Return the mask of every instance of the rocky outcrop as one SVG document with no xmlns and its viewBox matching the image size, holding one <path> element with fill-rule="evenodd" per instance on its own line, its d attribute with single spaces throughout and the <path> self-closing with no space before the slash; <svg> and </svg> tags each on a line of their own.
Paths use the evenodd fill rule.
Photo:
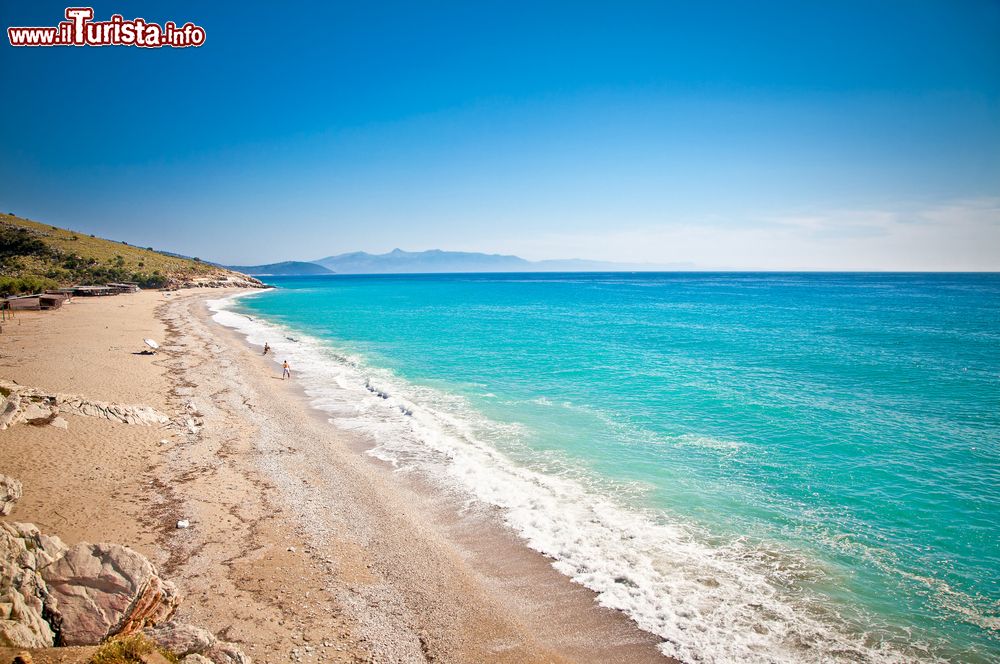
<svg viewBox="0 0 1000 664">
<path fill-rule="evenodd" d="M 174 585 L 160 578 L 154 566 L 142 554 L 122 545 L 81 543 L 69 548 L 57 537 L 42 534 L 33 524 L 0 521 L 0 646 L 36 648 L 58 645 L 94 645 L 113 635 L 135 633 L 169 619 L 177 608 L 179 597 Z M 6 497 L 2 505 L 4 514 L 8 514 L 21 493 L 21 482 L 0 474 L 0 497 Z"/>
<path fill-rule="evenodd" d="M 188 664 L 251 664 L 251 660 L 236 644 L 220 640 L 205 629 L 169 620 L 180 601 L 174 585 L 160 578 L 152 564 L 139 553 L 120 545 L 82 543 L 69 548 L 57 538 L 44 535 L 32 524 L 0 522 L 0 646 L 28 648 L 98 644 L 110 637 L 142 632 L 163 648 L 175 654 Z"/>
<path fill-rule="evenodd" d="M 0 645 L 15 647 L 47 647 L 55 645 L 94 645 L 111 636 L 131 634 L 170 618 L 180 601 L 174 585 L 159 578 L 153 565 L 139 553 L 121 545 L 82 543 L 68 549 L 58 538 L 44 535 L 32 524 L 0 522 Z"/>
<path fill-rule="evenodd" d="M 182 279 L 172 279 L 168 281 L 167 288 L 173 290 L 191 288 L 267 288 L 268 286 L 251 276 L 236 272 L 221 272 L 205 276 Z"/>
<path fill-rule="evenodd" d="M 54 645 L 55 633 L 46 617 L 45 603 L 47 588 L 39 570 L 64 554 L 66 547 L 58 538 L 43 535 L 31 524 L 0 522 L 0 645 L 15 647 L 46 647 Z"/>
<path fill-rule="evenodd" d="M 180 599 L 173 584 L 161 579 L 152 564 L 141 554 L 121 545 L 81 543 L 69 549 L 62 557 L 40 570 L 49 593 L 45 606 L 59 632 L 59 645 L 85 645 L 99 643 L 109 636 L 131 634 L 167 619 L 173 614 Z"/>
<path fill-rule="evenodd" d="M 70 414 L 92 417 L 98 417 L 122 423 L 148 426 L 168 424 L 170 420 L 167 416 L 148 406 L 111 403 L 92 400 L 76 395 L 48 393 L 38 389 L 24 386 L 10 381 L 0 380 L 0 431 L 19 423 L 39 425 L 51 425 L 66 429 L 66 422 L 59 414 Z"/>
<path fill-rule="evenodd" d="M 146 629 L 144 633 L 160 646 L 179 656 L 187 664 L 245 664 L 251 664 L 250 658 L 235 644 L 218 639 L 206 630 L 183 623 L 171 621 L 155 627 Z"/>
<path fill-rule="evenodd" d="M 0 473 L 0 516 L 4 516 L 9 515 L 14 505 L 22 497 L 22 486 L 20 481 Z"/>
<path fill-rule="evenodd" d="M 181 657 L 182 664 L 251 664 L 250 658 L 235 644 L 220 640 L 206 630 L 182 623 L 169 622 L 180 601 L 175 585 L 159 577 L 156 569 L 142 554 L 122 545 L 81 543 L 69 548 L 57 537 L 42 534 L 33 524 L 0 521 L 0 647 L 33 648 L 98 644 L 110 637 L 143 632 L 159 645 Z M 21 495 L 21 482 L 0 473 L 0 513 L 7 516 Z"/>
</svg>

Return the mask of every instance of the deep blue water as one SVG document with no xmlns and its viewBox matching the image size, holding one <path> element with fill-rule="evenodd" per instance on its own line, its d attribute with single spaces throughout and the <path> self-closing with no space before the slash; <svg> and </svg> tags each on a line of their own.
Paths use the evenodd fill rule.
<svg viewBox="0 0 1000 664">
<path fill-rule="evenodd" d="M 267 340 L 299 368 L 310 393 L 340 426 L 368 431 L 377 442 L 375 453 L 402 466 L 420 467 L 507 511 L 509 524 L 564 571 L 665 639 L 664 651 L 703 661 L 909 661 L 914 659 L 1000 662 L 1000 274 L 643 274 L 373 275 L 270 279 L 278 289 L 238 300 L 231 306 L 255 319 L 241 324 L 255 342 Z"/>
</svg>

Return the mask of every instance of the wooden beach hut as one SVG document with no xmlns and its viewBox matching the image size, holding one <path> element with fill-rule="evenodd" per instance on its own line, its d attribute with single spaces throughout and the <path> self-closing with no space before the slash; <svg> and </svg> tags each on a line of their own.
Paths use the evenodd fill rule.
<svg viewBox="0 0 1000 664">
<path fill-rule="evenodd" d="M 39 295 L 39 301 L 40 309 L 48 310 L 60 308 L 65 301 L 69 299 L 69 295 L 49 293 L 44 293 Z"/>
<path fill-rule="evenodd" d="M 30 295 L 14 296 L 6 298 L 5 303 L 5 308 L 13 311 L 22 310 L 41 310 L 40 296 L 37 294 Z"/>
</svg>

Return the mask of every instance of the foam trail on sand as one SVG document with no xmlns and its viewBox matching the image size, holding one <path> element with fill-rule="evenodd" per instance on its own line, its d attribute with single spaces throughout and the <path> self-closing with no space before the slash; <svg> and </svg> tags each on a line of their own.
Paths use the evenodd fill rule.
<svg viewBox="0 0 1000 664">
<path fill-rule="evenodd" d="M 547 459 L 514 458 L 489 440 L 491 432 L 501 437 L 512 426 L 491 422 L 470 408 L 461 397 L 404 381 L 385 370 L 371 366 L 323 341 L 270 322 L 232 312 L 233 298 L 209 302 L 215 321 L 241 332 L 251 344 L 270 343 L 276 363 L 287 359 L 314 406 L 325 411 L 338 427 L 368 434 L 375 444 L 369 453 L 402 469 L 424 471 L 430 478 L 501 510 L 505 522 L 532 548 L 554 559 L 554 568 L 597 593 L 601 605 L 623 611 L 643 629 L 663 638 L 662 652 L 689 662 L 908 662 L 927 658 L 920 644 L 911 644 L 913 650 L 903 654 L 884 644 L 884 634 L 868 634 L 852 627 L 814 598 L 787 592 L 787 580 L 798 574 L 823 574 L 792 552 L 767 551 L 741 540 L 710 544 L 699 529 L 665 514 L 628 506 L 600 490 L 581 473 L 553 473 Z"/>
</svg>

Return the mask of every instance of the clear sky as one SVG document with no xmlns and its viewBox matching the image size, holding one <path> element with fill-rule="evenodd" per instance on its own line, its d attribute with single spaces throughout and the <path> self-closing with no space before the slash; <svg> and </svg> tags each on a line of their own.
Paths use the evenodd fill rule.
<svg viewBox="0 0 1000 664">
<path fill-rule="evenodd" d="M 405 2 L 117 2 L 95 2 L 98 20 L 116 13 L 160 23 L 191 21 L 206 28 L 207 42 L 198 49 L 76 48 L 17 49 L 0 45 L 0 210 L 80 230 L 233 264 L 315 258 L 348 251 L 434 248 L 513 253 L 532 259 L 572 257 L 658 263 L 692 262 L 704 268 L 913 269 L 1000 269 L 1000 2 L 983 0 L 827 2 Z M 56 25 L 66 5 L 42 0 L 0 0 L 2 25 Z"/>
</svg>

